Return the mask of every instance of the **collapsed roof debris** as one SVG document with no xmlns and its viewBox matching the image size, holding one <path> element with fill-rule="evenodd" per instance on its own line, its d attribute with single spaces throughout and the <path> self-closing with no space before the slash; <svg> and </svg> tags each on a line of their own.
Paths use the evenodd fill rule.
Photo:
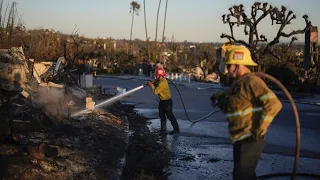
<svg viewBox="0 0 320 180">
<path fill-rule="evenodd" d="M 78 87 L 77 69 L 71 65 L 62 57 L 55 62 L 36 62 L 32 59 L 26 59 L 21 47 L 0 50 L 0 163 L 0 177 L 14 177 L 25 179 L 30 179 L 51 177 L 48 179 L 79 178 L 88 179 L 94 177 L 101 177 L 107 175 L 111 177 L 117 177 L 121 168 L 116 165 L 123 156 L 126 138 L 127 127 L 119 117 L 109 112 L 97 108 L 93 113 L 76 118 L 67 118 L 71 112 L 84 108 L 86 96 L 97 97 L 100 93 L 100 89 L 94 87 L 85 89 Z M 100 172 L 100 165 L 107 163 L 105 172 Z M 113 156 L 108 155 L 113 151 Z"/>
<path fill-rule="evenodd" d="M 9 49 L 4 49 L 0 50 L 0 81 L 1 79 L 0 87 L 2 94 L 3 92 L 10 93 L 15 95 L 20 93 L 27 98 L 32 91 L 40 86 L 44 87 L 48 87 L 64 89 L 68 90 L 75 94 L 80 98 L 84 98 L 86 94 L 84 90 L 82 90 L 76 86 L 77 84 L 76 75 L 70 74 L 78 69 L 74 67 L 70 66 L 64 58 L 60 57 L 57 62 L 36 62 L 32 59 L 26 59 L 23 51 L 22 47 L 13 47 Z M 54 83 L 66 77 L 71 81 L 66 81 L 61 84 Z M 69 83 L 73 81 L 73 85 Z M 65 85 L 70 86 L 65 88 Z"/>
<path fill-rule="evenodd" d="M 76 104 L 69 102 L 64 102 L 67 100 L 71 101 L 75 99 L 74 97 L 80 98 L 80 100 L 86 97 L 86 91 L 78 87 L 73 77 L 69 77 L 70 71 L 75 72 L 74 68 L 70 68 L 66 60 L 62 57 L 58 59 L 57 63 L 51 62 L 41 62 L 37 63 L 32 59 L 26 59 L 22 47 L 13 47 L 9 49 L 0 49 L 0 104 L 1 110 L 5 110 L 8 115 L 8 123 L 10 127 L 9 133 L 9 137 L 14 134 L 13 122 L 19 122 L 16 120 L 14 121 L 10 109 L 12 100 L 23 97 L 31 102 L 32 107 L 43 108 L 48 115 L 59 117 L 67 115 L 70 104 Z M 67 83 L 57 83 L 61 76 L 62 76 L 72 79 Z M 55 82 L 50 81 L 55 79 Z"/>
</svg>

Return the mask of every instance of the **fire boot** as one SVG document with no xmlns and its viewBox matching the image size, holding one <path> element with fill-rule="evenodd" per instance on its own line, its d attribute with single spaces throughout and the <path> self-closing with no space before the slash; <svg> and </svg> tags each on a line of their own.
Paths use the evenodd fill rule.
<svg viewBox="0 0 320 180">
<path fill-rule="evenodd" d="M 173 130 L 168 134 L 179 134 L 180 132 L 180 130 L 179 129 L 175 129 Z"/>
<path fill-rule="evenodd" d="M 167 134 L 166 121 L 166 119 L 162 120 L 161 121 L 161 127 L 160 134 Z"/>
</svg>

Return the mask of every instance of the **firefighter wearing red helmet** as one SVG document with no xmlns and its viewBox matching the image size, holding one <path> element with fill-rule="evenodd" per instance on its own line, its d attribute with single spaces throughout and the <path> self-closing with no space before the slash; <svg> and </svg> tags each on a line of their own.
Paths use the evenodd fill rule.
<svg viewBox="0 0 320 180">
<path fill-rule="evenodd" d="M 157 68 L 156 72 L 156 76 L 155 74 L 156 78 L 161 77 L 165 77 L 166 76 L 166 72 L 165 72 L 164 68 L 160 68 L 162 67 L 158 68 Z"/>
<path fill-rule="evenodd" d="M 173 113 L 172 105 L 173 103 L 171 98 L 171 94 L 168 83 L 165 77 L 166 75 L 164 68 L 158 68 L 155 75 L 157 80 L 153 81 L 149 81 L 148 84 L 151 88 L 153 93 L 156 95 L 158 95 L 159 99 L 160 99 L 158 108 L 159 112 L 159 116 L 161 121 L 161 128 L 160 132 L 162 133 L 166 133 L 166 116 L 171 122 L 172 127 L 173 125 L 173 131 L 170 132 L 170 134 L 176 134 L 180 132 L 178 123 Z"/>
</svg>

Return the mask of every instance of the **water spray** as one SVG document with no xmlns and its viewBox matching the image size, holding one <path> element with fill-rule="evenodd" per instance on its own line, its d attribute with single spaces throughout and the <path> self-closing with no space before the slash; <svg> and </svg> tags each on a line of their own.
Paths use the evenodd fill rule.
<svg viewBox="0 0 320 180">
<path fill-rule="evenodd" d="M 111 103 L 119 99 L 129 95 L 145 87 L 147 85 L 142 85 L 140 86 L 135 88 L 128 91 L 117 96 L 115 96 L 100 103 L 94 106 L 93 108 L 82 110 L 76 113 L 71 115 L 71 117 L 73 117 L 78 116 L 91 111 L 97 108 Z"/>
</svg>

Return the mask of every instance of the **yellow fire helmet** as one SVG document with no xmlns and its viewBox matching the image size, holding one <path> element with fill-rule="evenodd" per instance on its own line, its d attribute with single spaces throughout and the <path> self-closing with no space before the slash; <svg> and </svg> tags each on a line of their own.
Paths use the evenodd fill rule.
<svg viewBox="0 0 320 180">
<path fill-rule="evenodd" d="M 230 42 L 225 43 L 222 47 L 223 51 L 225 52 L 229 50 L 231 48 L 235 46 L 231 44 L 233 43 Z"/>
<path fill-rule="evenodd" d="M 257 66 L 257 62 L 256 64 L 252 59 L 251 53 L 250 53 L 249 49 L 243 46 L 235 46 L 233 47 L 227 51 L 225 58 L 225 64 L 245 65 L 248 66 Z"/>
</svg>

